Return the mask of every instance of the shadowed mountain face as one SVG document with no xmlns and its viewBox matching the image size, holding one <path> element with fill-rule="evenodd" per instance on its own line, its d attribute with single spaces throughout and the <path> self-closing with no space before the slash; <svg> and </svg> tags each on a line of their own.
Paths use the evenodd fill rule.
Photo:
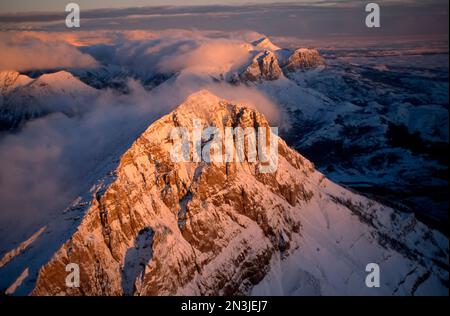
<svg viewBox="0 0 450 316">
<path fill-rule="evenodd" d="M 133 246 L 127 250 L 124 261 L 122 276 L 122 289 L 124 295 L 133 295 L 135 292 L 137 287 L 144 276 L 145 266 L 150 262 L 152 255 L 152 247 L 153 231 L 148 226 L 139 231 L 137 235 Z"/>
</svg>

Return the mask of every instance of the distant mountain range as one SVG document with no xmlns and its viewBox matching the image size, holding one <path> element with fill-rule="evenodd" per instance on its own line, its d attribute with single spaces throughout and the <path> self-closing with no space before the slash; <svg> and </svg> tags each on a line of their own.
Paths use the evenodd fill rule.
<svg viewBox="0 0 450 316">
<path fill-rule="evenodd" d="M 59 71 L 54 73 L 44 74 L 35 79 L 22 75 L 15 71 L 4 71 L 0 73 L 0 90 L 1 94 L 0 113 L 0 130 L 13 130 L 19 128 L 26 122 L 30 120 L 54 113 L 62 113 L 66 115 L 75 115 L 86 110 L 84 100 L 96 94 L 96 90 L 80 81 L 67 71 Z"/>
</svg>

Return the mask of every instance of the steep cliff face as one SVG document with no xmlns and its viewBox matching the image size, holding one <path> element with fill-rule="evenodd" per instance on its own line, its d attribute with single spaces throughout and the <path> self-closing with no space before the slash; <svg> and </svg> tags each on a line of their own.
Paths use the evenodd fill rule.
<svg viewBox="0 0 450 316">
<path fill-rule="evenodd" d="M 222 100 L 204 90 L 191 96 L 173 112 L 163 117 L 148 128 L 122 157 L 111 181 L 105 190 L 96 192 L 76 232 L 40 270 L 33 295 L 157 295 L 188 294 L 194 295 L 271 293 L 277 262 L 293 258 L 297 267 L 318 285 L 313 289 L 321 294 L 334 294 L 348 286 L 347 293 L 364 293 L 365 265 L 370 262 L 379 262 L 389 278 L 383 279 L 382 293 L 406 294 L 423 289 L 426 294 L 429 288 L 441 294 L 448 290 L 441 281 L 448 279 L 448 272 L 431 261 L 448 262 L 448 240 L 437 232 L 430 230 L 413 218 L 406 220 L 393 210 L 354 194 L 330 182 L 314 169 L 313 165 L 278 138 L 278 169 L 272 173 L 259 173 L 261 161 L 249 162 L 248 156 L 240 163 L 173 162 L 170 156 L 173 142 L 170 136 L 174 127 L 193 129 L 193 119 L 199 120 L 202 127 L 215 126 L 221 131 L 226 127 L 267 127 L 268 123 L 259 112 Z M 66 266 L 71 262 L 80 266 L 80 288 L 69 288 L 65 286 Z"/>
<path fill-rule="evenodd" d="M 173 127 L 182 126 L 192 128 L 192 118 L 200 119 L 203 126 L 215 126 L 222 129 L 226 126 L 247 127 L 268 126 L 266 120 L 255 111 L 230 104 L 206 92 L 201 92 L 191 97 L 175 111 L 156 122 L 140 137 L 122 158 L 116 173 L 116 179 L 104 193 L 97 194 L 76 233 L 41 271 L 34 294 L 123 294 L 125 289 L 130 293 L 145 295 L 161 295 L 182 292 L 185 286 L 189 286 L 188 292 L 195 294 L 220 294 L 247 293 L 251 286 L 260 281 L 268 270 L 273 252 L 289 249 L 291 235 L 300 230 L 300 223 L 295 217 L 295 206 L 309 200 L 312 195 L 303 179 L 314 170 L 311 164 L 280 141 L 280 151 L 283 156 L 278 173 L 264 175 L 256 173 L 258 163 L 207 164 L 203 163 L 173 163 L 169 155 L 172 142 L 169 136 Z M 146 230 L 151 232 L 147 246 L 152 252 L 143 269 L 131 276 L 128 271 L 137 258 L 133 256 L 137 241 Z M 70 262 L 80 263 L 81 272 L 81 288 L 72 290 L 65 287 L 65 265 Z M 290 169 L 298 170 L 296 174 L 289 174 Z"/>
<path fill-rule="evenodd" d="M 273 52 L 269 51 L 264 51 L 259 53 L 253 58 L 251 62 L 240 75 L 240 78 L 245 81 L 257 81 L 268 80 L 270 81 L 278 79 L 282 75 L 282 71 L 280 67 L 276 56 Z"/>
<path fill-rule="evenodd" d="M 266 50 L 275 51 L 282 49 L 281 48 L 272 43 L 268 37 L 263 37 L 261 38 L 256 40 L 252 42 L 252 45 L 258 49 L 262 49 Z"/>
<path fill-rule="evenodd" d="M 287 71 L 292 72 L 298 70 L 306 70 L 317 67 L 321 65 L 324 65 L 324 61 L 317 50 L 318 49 L 299 48 L 293 52 L 291 56 L 285 61 L 283 66 Z"/>
<path fill-rule="evenodd" d="M 240 73 L 232 75 L 230 81 L 235 82 L 241 81 L 248 82 L 257 82 L 277 80 L 285 75 L 289 77 L 289 72 L 304 71 L 316 68 L 325 65 L 325 61 L 316 49 L 300 48 L 293 50 L 280 48 L 272 43 L 266 36 L 255 41 L 248 47 L 249 53 L 253 56 L 246 66 L 245 64 Z"/>
</svg>

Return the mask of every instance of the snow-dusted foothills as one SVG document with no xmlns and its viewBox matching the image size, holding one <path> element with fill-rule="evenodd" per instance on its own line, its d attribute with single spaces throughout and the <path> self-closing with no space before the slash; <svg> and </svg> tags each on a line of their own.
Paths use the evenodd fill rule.
<svg viewBox="0 0 450 316">
<path fill-rule="evenodd" d="M 298 48 L 281 48 L 261 34 L 175 31 L 158 33 L 120 31 L 80 34 L 67 39 L 64 34 L 51 34 L 90 63 L 85 66 L 71 64 L 51 69 L 0 70 L 0 292 L 9 295 L 441 295 L 448 295 L 448 240 L 442 225 L 448 217 L 448 158 L 444 153 L 448 145 L 448 53 L 429 50 L 380 51 Z M 172 131 L 182 128 L 190 135 L 199 127 L 192 122 L 200 122 L 201 130 L 212 127 L 223 133 L 232 128 L 267 129 L 271 126 L 279 127 L 279 135 L 271 135 L 278 145 L 276 169 L 266 174 L 260 171 L 267 163 L 251 157 L 244 141 L 244 159 L 221 159 L 208 162 L 194 159 L 191 145 L 188 160 L 174 161 L 171 156 L 174 146 Z M 366 287 L 366 265 L 373 262 L 380 266 L 380 288 Z M 80 266 L 80 288 L 67 288 L 68 263 Z M 35 41 L 48 41 L 45 34 L 26 33 Z M 208 149 L 208 137 L 202 139 L 202 149 Z"/>
</svg>

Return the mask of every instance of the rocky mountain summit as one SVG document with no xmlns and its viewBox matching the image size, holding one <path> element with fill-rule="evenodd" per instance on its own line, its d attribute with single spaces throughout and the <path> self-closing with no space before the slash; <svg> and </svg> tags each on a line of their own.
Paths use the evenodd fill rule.
<svg viewBox="0 0 450 316">
<path fill-rule="evenodd" d="M 325 64 L 323 59 L 320 55 L 317 49 L 300 48 L 295 50 L 292 54 L 284 63 L 284 68 L 288 71 L 292 72 L 300 69 L 303 70 L 311 69 Z"/>
<path fill-rule="evenodd" d="M 295 50 L 283 49 L 271 43 L 267 37 L 262 38 L 253 42 L 249 49 L 254 56 L 248 64 L 244 66 L 243 70 L 239 73 L 239 79 L 245 82 L 249 81 L 251 82 L 272 81 L 280 78 L 290 72 L 310 70 L 325 65 L 324 59 L 320 55 L 317 49 L 301 48 Z M 234 81 L 238 80 L 234 77 Z"/>
<path fill-rule="evenodd" d="M 170 135 L 175 126 L 193 130 L 193 119 L 199 120 L 202 127 L 214 126 L 222 131 L 227 127 L 269 127 L 267 120 L 257 110 L 234 104 L 203 90 L 192 95 L 171 113 L 152 124 L 122 156 L 117 167 L 105 181 L 105 187 L 92 193 L 89 203 L 77 201 L 68 209 L 68 213 L 85 208 L 81 221 L 73 234 L 39 270 L 32 295 L 170 295 L 303 294 L 383 294 L 387 295 L 448 294 L 448 239 L 416 220 L 413 214 L 404 214 L 356 194 L 331 182 L 322 174 L 315 170 L 314 165 L 278 138 L 278 167 L 276 172 L 263 174 L 257 171 L 261 161 L 249 162 L 248 157 L 242 162 L 215 163 L 197 162 L 173 162 L 170 156 L 173 141 Z M 365 268 L 368 263 L 379 263 L 382 275 L 380 288 L 368 288 L 365 284 L 366 273 Z M 68 288 L 65 283 L 66 267 L 71 262 L 80 266 L 80 288 Z"/>
<path fill-rule="evenodd" d="M 270 51 L 264 51 L 257 54 L 253 59 L 251 63 L 240 75 L 241 80 L 246 81 L 251 81 L 276 80 L 282 76 L 282 70 L 279 65 L 276 55 Z"/>
</svg>

